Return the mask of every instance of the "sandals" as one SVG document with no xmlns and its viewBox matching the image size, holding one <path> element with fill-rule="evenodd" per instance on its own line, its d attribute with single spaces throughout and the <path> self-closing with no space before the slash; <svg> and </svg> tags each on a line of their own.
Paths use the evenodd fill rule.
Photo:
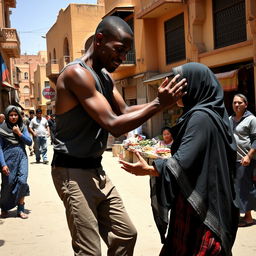
<svg viewBox="0 0 256 256">
<path fill-rule="evenodd" d="M 239 227 L 248 227 L 253 225 L 256 223 L 254 221 L 250 222 L 248 222 L 244 220 L 240 220 L 238 226 Z"/>
<path fill-rule="evenodd" d="M 17 217 L 20 217 L 22 219 L 27 219 L 28 217 L 28 213 L 27 215 L 24 211 L 24 205 L 26 204 L 18 204 L 17 213 Z"/>
<path fill-rule="evenodd" d="M 6 211 L 2 210 L 1 213 L 0 217 L 3 218 L 7 218 L 9 216 L 8 211 Z"/>
</svg>

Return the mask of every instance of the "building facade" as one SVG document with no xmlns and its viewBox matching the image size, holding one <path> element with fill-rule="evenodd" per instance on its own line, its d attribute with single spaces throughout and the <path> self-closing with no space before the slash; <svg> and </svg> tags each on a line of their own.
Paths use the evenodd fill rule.
<svg viewBox="0 0 256 256">
<path fill-rule="evenodd" d="M 256 75 L 256 0 L 250 0 L 163 0 L 106 0 L 105 5 L 105 15 L 116 15 L 127 20 L 134 30 L 134 46 L 127 62 L 120 66 L 113 75 L 119 90 L 128 104 L 138 104 L 150 101 L 157 95 L 157 89 L 165 77 L 169 75 L 172 68 L 185 63 L 194 61 L 202 63 L 210 67 L 223 86 L 225 94 L 225 103 L 229 113 L 232 112 L 232 99 L 234 94 L 238 92 L 244 93 L 248 97 L 250 110 L 255 113 Z M 180 112 L 177 108 L 156 115 L 143 125 L 143 129 L 150 137 L 158 135 L 162 126 L 173 124 Z"/>
<path fill-rule="evenodd" d="M 36 109 L 42 102 L 38 100 L 38 96 L 40 99 L 40 94 L 37 93 L 41 90 L 37 90 L 37 85 L 35 84 L 35 80 L 34 73 L 38 68 L 38 64 L 40 67 L 47 64 L 47 51 L 39 51 L 37 55 L 21 55 L 20 58 L 15 58 L 11 60 L 11 66 L 13 81 L 18 89 L 19 99 L 19 103 L 22 108 L 27 112 L 32 109 Z M 46 72 L 44 76 L 46 80 Z"/>
<path fill-rule="evenodd" d="M 39 109 L 38 108 L 42 109 L 43 116 L 44 115 L 51 114 L 51 112 L 47 111 L 47 106 L 51 103 L 51 99 L 54 99 L 55 94 L 55 90 L 52 88 L 50 86 L 50 83 L 48 77 L 46 77 L 46 65 L 45 63 L 43 64 L 38 64 L 36 69 L 34 73 L 34 85 L 35 105 L 35 109 Z M 52 90 L 53 94 L 51 95 L 44 93 L 47 91 L 49 92 L 50 87 L 51 88 Z"/>
<path fill-rule="evenodd" d="M 18 98 L 17 91 L 13 83 L 12 78 L 10 74 L 11 64 L 10 62 L 11 58 L 15 58 L 20 56 L 20 41 L 17 32 L 15 28 L 11 28 L 10 20 L 11 8 L 16 8 L 16 0 L 2 0 L 0 3 L 0 63 L 0 69 L 1 73 L 0 80 L 1 78 L 0 89 L 0 113 L 3 113 L 4 109 L 10 104 L 18 104 Z"/>
<path fill-rule="evenodd" d="M 46 72 L 47 76 L 50 80 L 50 86 L 55 88 L 57 78 L 62 69 L 70 62 L 80 57 L 84 54 L 86 42 L 94 33 L 97 25 L 104 15 L 104 8 L 103 1 L 98 1 L 97 5 L 89 4 L 70 4 L 64 9 L 60 10 L 56 21 L 47 33 L 46 35 L 47 45 L 48 62 L 46 65 Z M 54 112 L 55 102 L 53 98 L 52 103 L 48 105 L 48 110 Z"/>
</svg>

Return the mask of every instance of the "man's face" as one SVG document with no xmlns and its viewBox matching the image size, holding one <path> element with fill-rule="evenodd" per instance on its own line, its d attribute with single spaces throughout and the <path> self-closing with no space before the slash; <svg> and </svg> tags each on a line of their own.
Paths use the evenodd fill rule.
<svg viewBox="0 0 256 256">
<path fill-rule="evenodd" d="M 120 35 L 115 37 L 113 36 L 110 38 L 104 38 L 101 43 L 100 52 L 100 60 L 102 67 L 106 68 L 106 69 L 109 73 L 114 72 L 125 59 L 127 54 L 131 48 L 132 40 L 132 36 L 126 33 L 120 31 Z"/>
<path fill-rule="evenodd" d="M 37 118 L 40 119 L 42 118 L 42 112 L 37 112 L 39 113 L 36 113 Z"/>
<path fill-rule="evenodd" d="M 232 103 L 233 109 L 233 111 L 237 114 L 241 114 L 241 115 L 245 112 L 247 107 L 247 103 L 244 100 L 244 99 L 238 96 L 235 96 L 233 100 L 233 105 Z"/>
<path fill-rule="evenodd" d="M 0 124 L 4 122 L 5 118 L 6 117 L 2 114 L 0 114 Z"/>
</svg>

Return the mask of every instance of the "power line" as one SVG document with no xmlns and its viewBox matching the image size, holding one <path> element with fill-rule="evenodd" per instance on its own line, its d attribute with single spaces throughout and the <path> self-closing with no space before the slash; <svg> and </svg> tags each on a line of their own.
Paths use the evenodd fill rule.
<svg viewBox="0 0 256 256">
<path fill-rule="evenodd" d="M 17 31 L 20 33 L 32 33 L 39 32 L 50 28 L 48 27 L 44 27 L 46 28 L 41 28 L 27 31 Z"/>
</svg>

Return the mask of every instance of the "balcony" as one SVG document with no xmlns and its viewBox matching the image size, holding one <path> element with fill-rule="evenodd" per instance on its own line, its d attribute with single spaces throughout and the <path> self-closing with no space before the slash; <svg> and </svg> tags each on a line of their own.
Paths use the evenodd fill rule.
<svg viewBox="0 0 256 256">
<path fill-rule="evenodd" d="M 125 59 L 122 63 L 122 65 L 136 64 L 136 57 L 135 52 L 136 51 L 132 50 L 128 52 L 126 56 L 126 61 Z"/>
<path fill-rule="evenodd" d="M 70 56 L 66 55 L 65 55 L 59 59 L 59 69 L 62 70 L 71 60 Z"/>
<path fill-rule="evenodd" d="M 0 31 L 0 46 L 3 52 L 10 58 L 16 58 L 20 57 L 20 42 L 16 29 L 10 28 L 1 28 Z"/>
<path fill-rule="evenodd" d="M 16 8 L 16 0 L 5 0 L 5 4 L 9 6 L 11 8 Z"/>
<path fill-rule="evenodd" d="M 51 59 L 46 65 L 46 75 L 49 79 L 53 79 L 55 78 L 56 80 L 59 74 L 59 70 L 60 72 L 58 61 L 55 59 Z"/>
<path fill-rule="evenodd" d="M 181 7 L 184 2 L 184 0 L 141 0 L 139 4 L 138 5 L 138 12 L 136 16 L 136 18 L 156 18 L 161 16 L 177 8 Z"/>
<path fill-rule="evenodd" d="M 134 0 L 107 0 L 109 1 L 105 1 L 105 12 L 107 15 L 111 15 L 108 13 L 112 12 L 113 9 L 120 7 L 130 7 L 128 6 L 133 7 L 134 5 Z"/>
</svg>

